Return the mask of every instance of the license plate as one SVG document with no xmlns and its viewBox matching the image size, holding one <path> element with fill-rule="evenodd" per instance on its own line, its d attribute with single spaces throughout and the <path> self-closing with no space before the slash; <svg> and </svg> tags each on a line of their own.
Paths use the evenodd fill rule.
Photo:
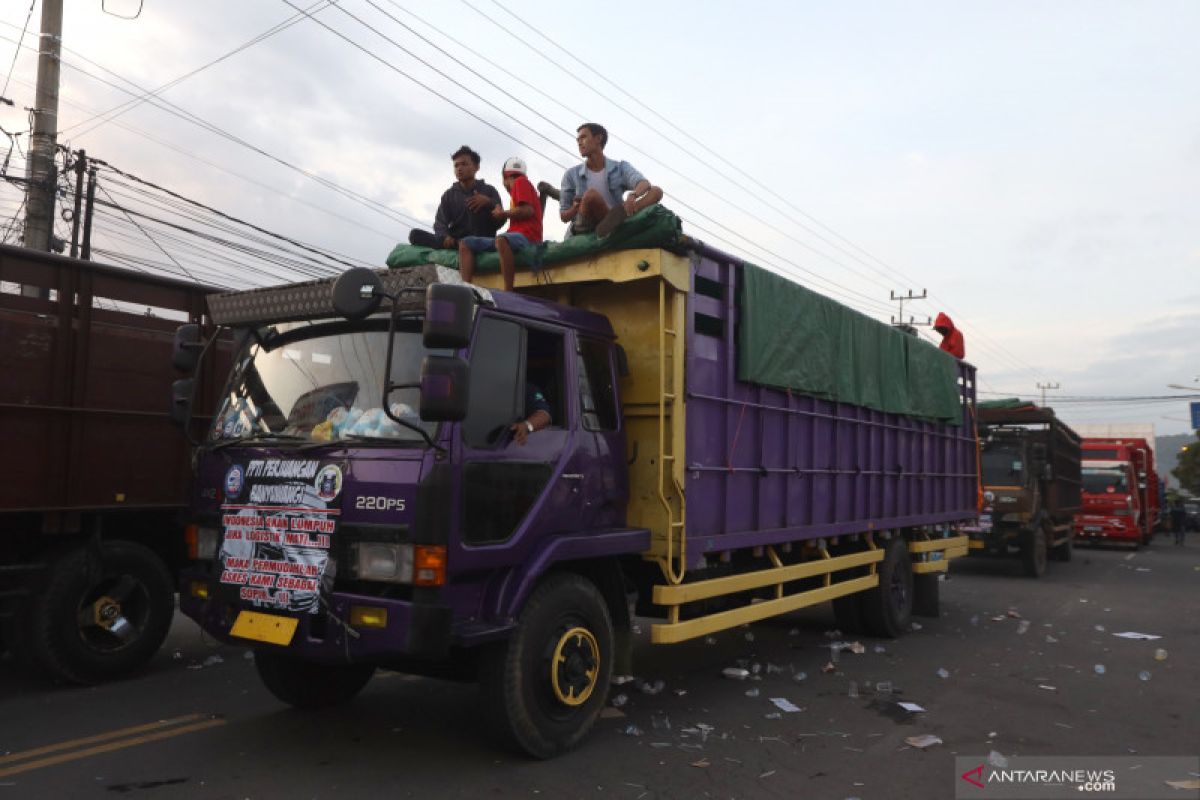
<svg viewBox="0 0 1200 800">
<path fill-rule="evenodd" d="M 1086 532 L 1099 532 L 1103 531 L 1103 526 L 1084 526 L 1083 530 Z"/>
<path fill-rule="evenodd" d="M 278 645 L 286 645 L 290 644 L 298 624 L 298 619 L 289 617 L 242 610 L 239 614 L 230 632 L 232 636 Z"/>
</svg>

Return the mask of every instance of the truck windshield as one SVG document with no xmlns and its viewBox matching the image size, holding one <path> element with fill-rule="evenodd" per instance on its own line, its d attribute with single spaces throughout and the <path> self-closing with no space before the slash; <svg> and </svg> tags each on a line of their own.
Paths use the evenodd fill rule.
<svg viewBox="0 0 1200 800">
<path fill-rule="evenodd" d="M 1021 448 L 1011 445 L 993 444 L 982 451 L 982 477 L 985 485 L 1023 485 L 1023 465 Z"/>
<path fill-rule="evenodd" d="M 214 441 L 256 436 L 319 442 L 361 437 L 416 444 L 425 442 L 418 432 L 387 418 L 382 407 L 382 384 L 387 351 L 387 320 L 375 319 L 351 327 L 344 323 L 291 323 L 277 326 L 264 342 L 251 344 L 236 367 L 227 392 L 217 412 L 209 438 Z M 423 346 L 418 322 L 403 321 L 395 336 L 391 375 L 393 384 L 418 384 L 421 362 L 426 354 L 447 354 L 445 350 L 431 351 Z M 432 434 L 436 425 L 418 419 L 419 391 L 416 387 L 395 390 L 388 399 L 392 413 Z"/>
<path fill-rule="evenodd" d="M 1128 488 L 1125 473 L 1118 469 L 1084 468 L 1082 472 L 1083 491 L 1094 494 L 1115 493 L 1128 493 Z"/>
</svg>

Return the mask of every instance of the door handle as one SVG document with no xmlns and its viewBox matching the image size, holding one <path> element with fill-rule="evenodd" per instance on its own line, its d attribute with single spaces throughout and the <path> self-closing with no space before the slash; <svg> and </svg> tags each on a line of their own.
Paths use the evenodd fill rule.
<svg viewBox="0 0 1200 800">
<path fill-rule="evenodd" d="M 585 476 L 580 473 L 563 473 L 560 477 L 565 480 L 575 480 L 582 481 Z"/>
</svg>

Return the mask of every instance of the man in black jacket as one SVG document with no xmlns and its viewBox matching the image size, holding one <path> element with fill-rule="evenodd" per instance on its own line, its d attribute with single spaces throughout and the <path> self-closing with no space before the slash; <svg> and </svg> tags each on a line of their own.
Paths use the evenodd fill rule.
<svg viewBox="0 0 1200 800">
<path fill-rule="evenodd" d="M 495 220 L 491 213 L 494 206 L 502 205 L 497 189 L 474 177 L 480 166 L 480 155 L 465 144 L 452 155 L 453 164 L 456 181 L 442 196 L 436 215 L 433 232 L 414 228 L 409 235 L 410 244 L 438 249 L 456 249 L 460 239 L 466 236 L 494 237 L 505 220 Z"/>
</svg>

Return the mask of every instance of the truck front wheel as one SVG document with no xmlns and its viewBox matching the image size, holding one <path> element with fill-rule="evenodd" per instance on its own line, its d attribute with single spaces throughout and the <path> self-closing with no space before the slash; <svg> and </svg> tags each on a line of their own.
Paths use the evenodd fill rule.
<svg viewBox="0 0 1200 800">
<path fill-rule="evenodd" d="M 1045 573 L 1047 564 L 1047 540 L 1045 530 L 1040 526 L 1035 528 L 1022 531 L 1020 549 L 1023 566 L 1026 574 L 1031 577 L 1039 578 Z"/>
<path fill-rule="evenodd" d="M 894 536 L 885 544 L 885 558 L 878 564 L 879 585 L 865 593 L 862 600 L 863 619 L 867 632 L 878 637 L 895 638 L 910 628 L 913 610 L 914 592 L 913 574 L 906 540 L 900 536 Z"/>
<path fill-rule="evenodd" d="M 99 559 L 82 546 L 68 552 L 51 564 L 43 590 L 30 597 L 24 621 L 31 660 L 60 679 L 71 683 L 89 684 L 123 676 L 144 665 L 160 647 L 170 627 L 174 611 L 174 586 L 165 565 L 153 551 L 136 543 L 110 540 L 99 545 Z"/>
<path fill-rule="evenodd" d="M 350 700 L 364 688 L 375 672 L 374 665 L 352 664 L 330 665 L 301 661 L 280 653 L 264 650 L 256 650 L 254 659 L 256 670 L 265 687 L 279 700 L 296 708 L 305 709 L 317 709 L 341 704 Z"/>
<path fill-rule="evenodd" d="M 583 739 L 594 724 L 605 701 L 613 667 L 614 634 L 610 614 L 602 596 L 590 581 L 576 574 L 560 573 L 549 576 L 536 588 L 523 609 L 517 631 L 508 641 L 485 652 L 480 676 L 483 694 L 495 729 L 504 740 L 536 758 L 547 759 L 572 749 Z"/>
</svg>

